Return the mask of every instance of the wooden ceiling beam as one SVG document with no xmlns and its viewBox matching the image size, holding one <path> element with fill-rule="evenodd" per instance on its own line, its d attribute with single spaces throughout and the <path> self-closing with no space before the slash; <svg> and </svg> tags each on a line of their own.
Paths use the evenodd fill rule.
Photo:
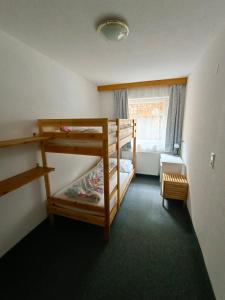
<svg viewBox="0 0 225 300">
<path fill-rule="evenodd" d="M 181 84 L 186 85 L 187 83 L 187 77 L 184 77 L 180 78 L 176 78 L 160 80 L 145 81 L 139 82 L 122 83 L 120 84 L 103 85 L 97 86 L 97 90 L 100 91 L 107 91 L 121 89 L 137 88 L 153 86 L 168 85 Z"/>
</svg>

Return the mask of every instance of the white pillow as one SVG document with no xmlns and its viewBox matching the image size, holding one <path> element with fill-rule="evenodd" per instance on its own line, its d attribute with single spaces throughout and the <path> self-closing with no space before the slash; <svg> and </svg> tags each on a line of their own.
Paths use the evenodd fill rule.
<svg viewBox="0 0 225 300">
<path fill-rule="evenodd" d="M 124 159 L 120 159 L 120 172 L 126 173 L 130 173 L 133 169 L 133 165 L 131 160 Z M 113 158 L 110 158 L 109 160 L 109 164 L 111 164 L 115 166 L 116 164 L 117 166 L 117 159 Z"/>
<path fill-rule="evenodd" d="M 120 171 L 126 173 L 130 173 L 133 169 L 133 165 L 131 160 L 124 159 L 120 159 Z"/>
</svg>

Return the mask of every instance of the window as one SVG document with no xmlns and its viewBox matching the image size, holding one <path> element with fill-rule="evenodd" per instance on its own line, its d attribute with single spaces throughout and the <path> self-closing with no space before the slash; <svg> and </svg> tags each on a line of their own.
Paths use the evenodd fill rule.
<svg viewBox="0 0 225 300">
<path fill-rule="evenodd" d="M 150 152 L 165 151 L 165 145 L 166 125 L 168 109 L 168 97 L 154 97 L 152 98 L 143 98 L 129 99 L 129 110 L 130 118 L 135 118 L 137 121 L 137 152 Z"/>
</svg>

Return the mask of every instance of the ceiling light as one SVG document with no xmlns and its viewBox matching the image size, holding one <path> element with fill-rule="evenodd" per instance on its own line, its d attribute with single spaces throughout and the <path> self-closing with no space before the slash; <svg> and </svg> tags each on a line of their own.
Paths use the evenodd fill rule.
<svg viewBox="0 0 225 300">
<path fill-rule="evenodd" d="M 113 20 L 106 20 L 99 24 L 97 28 L 97 31 L 101 33 L 105 38 L 111 41 L 119 41 L 128 37 L 129 31 L 128 25 L 124 22 L 120 20 L 115 19 Z"/>
</svg>

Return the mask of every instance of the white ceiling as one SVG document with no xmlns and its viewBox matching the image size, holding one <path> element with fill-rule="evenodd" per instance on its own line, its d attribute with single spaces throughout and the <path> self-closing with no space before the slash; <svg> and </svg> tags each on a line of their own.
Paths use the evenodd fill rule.
<svg viewBox="0 0 225 300">
<path fill-rule="evenodd" d="M 0 0 L 0 28 L 62 64 L 68 68 L 98 84 L 136 81 L 169 78 L 188 75 L 196 61 L 217 30 L 225 25 L 225 0 L 220 0 Z M 109 42 L 103 39 L 96 33 L 95 24 L 103 16 L 120 16 L 126 19 L 130 28 L 130 34 L 127 40 L 120 42 Z"/>
</svg>

